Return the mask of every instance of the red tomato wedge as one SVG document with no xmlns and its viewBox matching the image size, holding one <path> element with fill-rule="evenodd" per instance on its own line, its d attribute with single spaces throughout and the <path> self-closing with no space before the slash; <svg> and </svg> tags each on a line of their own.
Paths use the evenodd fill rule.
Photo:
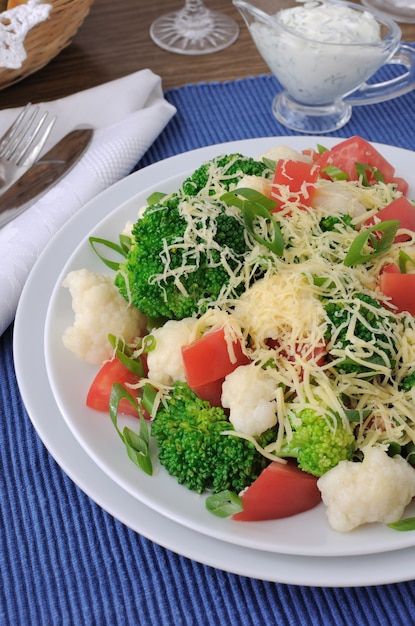
<svg viewBox="0 0 415 626">
<path fill-rule="evenodd" d="M 271 197 L 279 201 L 286 199 L 285 195 L 281 194 L 276 186 L 285 186 L 292 195 L 287 198 L 291 201 L 298 201 L 305 206 L 310 206 L 315 190 L 315 184 L 319 177 L 320 168 L 313 163 L 310 163 L 288 159 L 287 160 L 281 159 L 277 163 L 272 186 Z"/>
<path fill-rule="evenodd" d="M 334 166 L 347 173 L 350 180 L 358 180 L 355 163 L 362 163 L 367 165 L 371 168 L 376 168 L 383 176 L 387 183 L 393 182 L 395 170 L 393 166 L 368 142 L 364 139 L 358 136 L 354 136 L 337 144 L 332 148 L 321 154 L 315 161 L 322 169 L 328 166 Z"/>
<path fill-rule="evenodd" d="M 295 361 L 295 354 L 301 355 L 305 355 L 306 359 L 314 361 L 317 366 L 322 366 L 325 362 L 327 354 L 327 344 L 325 343 L 316 346 L 312 348 L 305 344 L 301 345 L 296 343 L 294 346 L 294 351 L 289 353 L 284 349 L 281 350 L 281 354 L 289 361 Z M 272 349 L 279 347 L 279 341 L 274 339 L 268 339 L 266 342 L 268 346 Z"/>
<path fill-rule="evenodd" d="M 128 370 L 120 361 L 116 356 L 110 361 L 105 362 L 94 379 L 87 395 L 86 404 L 90 408 L 107 413 L 109 409 L 109 403 L 113 382 L 121 383 L 131 394 L 131 390 L 125 384 L 135 384 L 139 381 L 139 377 Z M 122 399 L 119 405 L 119 412 L 128 415 L 138 416 L 137 410 L 132 406 L 128 400 Z"/>
<path fill-rule="evenodd" d="M 194 390 L 203 399 L 210 399 L 207 397 L 203 397 L 203 393 L 217 397 L 218 390 L 226 376 L 239 366 L 249 363 L 249 358 L 243 353 L 240 341 L 236 341 L 232 345 L 235 357 L 232 361 L 228 351 L 228 345 L 225 336 L 225 331 L 223 327 L 220 327 L 207 332 L 201 338 L 182 348 L 182 355 L 185 368 L 186 380 L 190 388 Z"/>
<path fill-rule="evenodd" d="M 404 228 L 414 232 L 415 234 L 415 207 L 410 203 L 408 199 L 402 196 L 403 197 L 398 198 L 382 209 L 374 216 L 365 222 L 369 227 L 375 223 L 375 217 L 381 221 L 394 220 L 400 220 L 400 228 Z M 401 242 L 410 239 L 409 235 L 402 234 L 395 237 L 394 242 Z"/>
<path fill-rule="evenodd" d="M 388 264 L 386 264 L 382 269 L 382 273 L 386 272 L 387 273 L 392 273 L 399 274 L 401 273 L 399 268 L 396 264 L 392 263 Z"/>
<path fill-rule="evenodd" d="M 385 267 L 383 272 L 379 276 L 378 284 L 381 291 L 384 295 L 390 298 L 390 302 L 401 312 L 405 311 L 415 316 L 415 274 L 404 274 L 400 273 L 397 267 L 392 265 Z"/>
<path fill-rule="evenodd" d="M 222 386 L 225 379 L 225 377 L 221 378 L 196 387 L 192 387 L 192 389 L 200 399 L 204 400 L 209 402 L 212 407 L 221 407 Z"/>
<path fill-rule="evenodd" d="M 302 471 L 292 462 L 285 463 L 272 462 L 262 472 L 255 482 L 242 493 L 242 499 L 243 511 L 233 515 L 232 519 L 240 521 L 256 521 L 285 518 L 295 515 L 313 508 L 321 502 L 321 495 L 317 485 L 318 478 Z"/>
<path fill-rule="evenodd" d="M 399 191 L 405 196 L 407 195 L 409 187 L 409 184 L 404 178 L 400 177 L 393 177 L 393 178 L 390 182 L 394 183 L 395 184 L 398 191 Z"/>
</svg>

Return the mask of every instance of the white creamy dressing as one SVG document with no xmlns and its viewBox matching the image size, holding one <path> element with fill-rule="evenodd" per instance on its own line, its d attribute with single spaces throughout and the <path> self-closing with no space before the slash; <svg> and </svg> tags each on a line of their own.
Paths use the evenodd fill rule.
<svg viewBox="0 0 415 626">
<path fill-rule="evenodd" d="M 346 6 L 321 4 L 309 2 L 303 5 L 280 11 L 277 15 L 278 22 L 287 28 L 309 39 L 330 43 L 372 43 L 380 41 L 380 27 L 373 15 L 368 12 L 356 11 Z"/>
<path fill-rule="evenodd" d="M 295 100 L 304 104 L 324 104 L 332 102 L 355 89 L 372 75 L 384 62 L 390 53 L 382 43 L 379 23 L 371 13 L 336 4 L 321 2 L 307 2 L 302 5 L 280 11 L 266 21 L 254 21 L 250 27 L 251 35 L 264 59 L 281 84 Z"/>
</svg>

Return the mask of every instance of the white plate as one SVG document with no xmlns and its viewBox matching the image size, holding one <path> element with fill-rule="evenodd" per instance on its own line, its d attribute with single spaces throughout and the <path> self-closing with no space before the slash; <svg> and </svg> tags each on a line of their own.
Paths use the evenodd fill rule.
<svg viewBox="0 0 415 626">
<path fill-rule="evenodd" d="M 402 549 L 415 544 L 415 533 L 399 533 L 379 524 L 369 525 L 347 534 L 339 534 L 329 529 L 323 505 L 300 515 L 282 520 L 252 523 L 243 523 L 217 518 L 206 511 L 203 498 L 181 486 L 162 469 L 151 477 L 139 471 L 130 461 L 109 417 L 85 408 L 85 396 L 97 369 L 80 362 L 64 348 L 61 338 L 65 328 L 73 322 L 69 292 L 60 285 L 68 271 L 85 267 L 98 271 L 105 271 L 104 266 L 92 250 L 86 236 L 89 232 L 85 220 L 78 218 L 78 229 L 74 236 L 72 223 L 56 236 L 61 245 L 69 239 L 75 251 L 64 266 L 52 294 L 47 314 L 45 334 L 45 360 L 53 395 L 68 426 L 79 443 L 100 468 L 125 491 L 156 512 L 203 535 L 247 548 L 291 555 L 327 557 L 361 555 Z M 93 202 L 83 212 L 83 217 L 93 212 L 101 217 L 92 232 L 96 236 L 115 240 L 127 221 L 133 219 L 149 194 L 156 190 L 168 192 L 176 189 L 185 176 L 206 159 L 221 153 L 236 151 L 256 156 L 273 145 L 285 143 L 297 148 L 314 146 L 315 138 L 286 137 L 243 141 L 206 148 L 169 159 L 134 175 L 125 182 L 130 195 L 123 193 L 125 185 L 119 184 L 116 191 Z M 410 179 L 415 163 L 415 155 L 409 152 L 383 146 L 382 153 L 393 162 L 399 174 Z M 325 144 L 329 145 L 337 141 L 327 139 Z M 52 264 L 57 262 L 50 257 Z"/>
<path fill-rule="evenodd" d="M 110 514 L 136 532 L 166 548 L 199 562 L 233 573 L 267 581 L 306 586 L 347 587 L 387 584 L 415 579 L 415 548 L 361 557 L 323 558 L 288 556 L 243 548 L 216 540 L 190 530 L 154 512 L 125 491 L 102 471 L 83 449 L 69 430 L 59 411 L 49 385 L 43 352 L 43 336 L 47 305 L 59 271 L 50 260 L 53 259 L 59 265 L 71 251 L 70 245 L 54 240 L 35 267 L 22 295 L 15 322 L 14 351 L 16 371 L 22 396 L 33 424 L 44 444 L 63 470 L 89 497 Z M 75 233 L 80 226 L 79 220 L 74 220 L 68 232 Z M 94 210 L 83 221 L 88 222 L 99 214 Z M 33 358 L 27 359 L 28 350 Z M 103 199 L 108 198 L 108 194 L 104 194 Z M 37 365 L 33 369 L 34 358 Z"/>
<path fill-rule="evenodd" d="M 415 548 L 363 556 L 344 556 L 340 558 L 316 558 L 284 555 L 241 547 L 231 543 L 221 542 L 176 523 L 152 510 L 109 478 L 108 473 L 103 471 L 80 445 L 67 426 L 59 411 L 48 380 L 44 351 L 45 319 L 49 303 L 62 269 L 77 243 L 106 215 L 147 185 L 157 185 L 168 171 L 173 175 L 188 161 L 189 155 L 184 154 L 154 165 L 136 173 L 109 189 L 91 202 L 66 225 L 58 236 L 53 239 L 35 266 L 24 289 L 16 316 L 14 336 L 14 352 L 16 372 L 22 396 L 33 424 L 48 450 L 73 481 L 95 502 L 127 526 L 151 540 L 184 556 L 214 567 L 241 575 L 282 583 L 318 586 L 359 586 L 385 584 L 415 579 Z M 260 152 L 271 144 L 284 142 L 304 146 L 305 138 L 272 139 L 244 142 L 244 147 Z M 217 147 L 202 149 L 192 156 L 196 161 L 217 155 Z M 403 156 L 413 160 L 413 156 L 396 149 L 390 149 L 396 163 Z M 32 367 L 33 359 L 27 359 L 28 352 L 36 358 L 37 368 Z M 315 138 L 310 138 L 310 145 L 314 145 Z M 223 146 L 226 151 L 235 145 Z"/>
</svg>

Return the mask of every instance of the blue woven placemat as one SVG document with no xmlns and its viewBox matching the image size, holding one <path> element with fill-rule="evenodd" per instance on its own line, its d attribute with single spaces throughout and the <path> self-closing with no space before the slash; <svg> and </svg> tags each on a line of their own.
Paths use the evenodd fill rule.
<svg viewBox="0 0 415 626">
<path fill-rule="evenodd" d="M 177 113 L 163 133 L 139 163 L 139 168 L 162 158 L 207 145 L 229 141 L 258 137 L 299 135 L 280 124 L 273 115 L 271 110 L 272 100 L 280 88 L 276 79 L 268 75 L 222 83 L 203 83 L 170 90 L 166 94 L 166 99 L 177 107 Z M 352 117 L 348 124 L 338 131 L 324 136 L 346 138 L 355 135 L 360 135 L 370 141 L 389 144 L 408 149 L 415 150 L 415 90 L 398 98 L 379 104 L 353 107 Z M 316 142 L 324 143 L 324 137 L 316 134 Z M 391 72 L 385 72 L 384 78 L 390 77 Z"/>
<path fill-rule="evenodd" d="M 245 626 L 350 625 L 397 626 L 413 624 L 415 612 L 415 582 L 366 588 L 331 589 L 300 587 L 265 582 L 227 573 L 194 562 L 152 543 L 121 524 L 90 500 L 61 470 L 40 441 L 21 402 L 13 369 L 12 346 L 12 327 L 0 338 L 0 626 L 94 625 L 124 626 L 133 625 L 160 626 Z M 294 134 L 281 126 L 271 115 L 271 102 L 279 86 L 270 75 L 231 82 L 190 85 L 167 92 L 165 97 L 177 107 L 177 114 L 137 166 L 141 168 L 163 158 L 209 144 L 252 137 Z M 334 135 L 342 137 L 358 134 L 370 140 L 411 149 L 415 148 L 415 93 L 382 104 L 355 108 L 350 123 Z"/>
</svg>

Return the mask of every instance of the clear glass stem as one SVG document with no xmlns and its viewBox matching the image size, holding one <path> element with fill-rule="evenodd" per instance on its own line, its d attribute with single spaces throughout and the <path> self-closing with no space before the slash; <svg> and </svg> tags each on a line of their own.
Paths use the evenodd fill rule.
<svg viewBox="0 0 415 626">
<path fill-rule="evenodd" d="M 239 30 L 237 23 L 229 17 L 219 12 L 207 9 L 202 0 L 186 0 L 184 7 L 180 10 L 163 15 L 152 24 L 150 30 L 150 36 L 157 45 L 168 51 L 188 55 L 207 54 L 221 50 L 231 45 L 238 38 Z"/>
<path fill-rule="evenodd" d="M 202 0 L 186 0 L 185 5 L 181 12 L 188 15 L 189 17 L 193 14 L 198 14 L 200 15 L 204 10 L 206 13 L 207 9 Z"/>
</svg>

